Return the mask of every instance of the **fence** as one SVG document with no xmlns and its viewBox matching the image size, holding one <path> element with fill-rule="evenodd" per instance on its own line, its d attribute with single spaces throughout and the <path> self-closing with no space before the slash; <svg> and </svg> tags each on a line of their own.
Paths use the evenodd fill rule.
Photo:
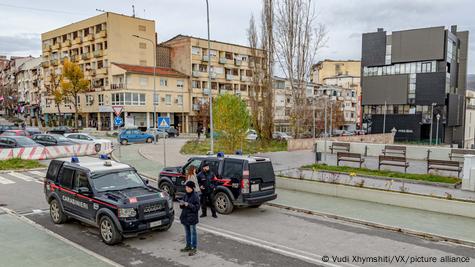
<svg viewBox="0 0 475 267">
<path fill-rule="evenodd" d="M 94 155 L 98 153 L 95 148 L 95 144 L 77 144 L 79 145 L 62 146 L 40 147 L 28 147 L 22 148 L 4 149 L 0 149 L 0 160 L 5 160 L 13 158 L 19 158 L 27 160 L 41 160 L 75 156 L 79 156 Z M 112 148 L 112 147 L 108 145 L 104 145 L 99 153 L 110 153 Z"/>
</svg>

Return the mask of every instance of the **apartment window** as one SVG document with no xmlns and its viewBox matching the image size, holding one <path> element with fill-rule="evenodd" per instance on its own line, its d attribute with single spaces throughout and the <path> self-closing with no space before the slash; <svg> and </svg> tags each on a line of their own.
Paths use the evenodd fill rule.
<svg viewBox="0 0 475 267">
<path fill-rule="evenodd" d="M 193 80 L 192 83 L 192 88 L 201 88 L 201 82 L 196 80 Z"/>
<path fill-rule="evenodd" d="M 86 106 L 92 106 L 93 102 L 93 96 L 89 95 L 87 95 L 85 96 L 86 100 Z"/>
<path fill-rule="evenodd" d="M 193 45 L 192 50 L 192 54 L 195 55 L 199 55 L 201 51 L 201 48 L 197 47 L 194 47 Z"/>
<path fill-rule="evenodd" d="M 168 82 L 167 79 L 160 79 L 160 86 L 168 86 Z"/>
<path fill-rule="evenodd" d="M 171 95 L 170 94 L 166 94 L 165 99 L 166 106 L 167 105 L 171 105 Z"/>
<path fill-rule="evenodd" d="M 179 106 L 183 105 L 183 96 L 182 95 L 178 95 L 177 97 L 177 101 L 178 105 L 181 105 Z"/>
<path fill-rule="evenodd" d="M 125 95 L 124 100 L 125 98 L 124 104 L 127 105 L 131 105 L 132 103 L 132 93 L 125 93 Z"/>
<path fill-rule="evenodd" d="M 146 29 L 146 26 L 144 25 L 139 25 L 138 28 L 139 31 L 144 31 L 145 33 Z"/>
<path fill-rule="evenodd" d="M 142 49 L 146 49 L 146 43 L 144 42 L 140 42 L 139 44 L 139 48 Z"/>
<path fill-rule="evenodd" d="M 104 104 L 104 96 L 103 94 L 99 94 L 98 97 L 98 104 L 99 106 L 103 106 Z"/>
<path fill-rule="evenodd" d="M 119 93 L 113 93 L 112 96 L 112 105 L 133 105 L 144 106 L 145 104 L 145 94 L 143 93 L 126 93 L 123 92 Z"/>
<path fill-rule="evenodd" d="M 77 97 L 77 104 L 79 107 L 81 103 L 80 99 L 81 99 L 79 95 Z"/>
<path fill-rule="evenodd" d="M 210 50 L 210 56 L 212 57 L 216 57 L 217 55 L 217 51 L 215 50 Z"/>
<path fill-rule="evenodd" d="M 144 104 L 145 106 L 145 94 L 139 94 L 139 105 L 143 106 Z"/>
<path fill-rule="evenodd" d="M 160 99 L 160 98 L 159 94 L 154 94 L 154 103 L 155 105 L 159 105 Z"/>
<path fill-rule="evenodd" d="M 148 84 L 148 77 L 140 77 L 140 86 L 147 86 Z"/>
<path fill-rule="evenodd" d="M 184 80 L 177 80 L 177 87 L 179 88 L 183 88 L 184 86 Z"/>
<path fill-rule="evenodd" d="M 147 64 L 147 61 L 145 60 L 140 60 L 139 63 L 139 65 L 144 66 L 148 65 Z"/>
<path fill-rule="evenodd" d="M 95 26 L 96 28 L 96 33 L 100 33 L 98 32 L 102 31 L 103 28 L 101 27 L 104 25 L 101 24 L 99 24 Z"/>
</svg>

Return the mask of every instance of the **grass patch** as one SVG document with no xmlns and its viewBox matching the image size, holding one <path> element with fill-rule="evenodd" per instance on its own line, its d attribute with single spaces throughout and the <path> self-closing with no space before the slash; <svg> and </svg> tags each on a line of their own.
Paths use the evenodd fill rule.
<svg viewBox="0 0 475 267">
<path fill-rule="evenodd" d="M 266 142 L 259 140 L 254 141 L 244 141 L 242 145 L 243 154 L 253 154 L 261 152 L 266 152 L 287 151 L 287 141 L 278 141 L 274 140 Z M 181 149 L 180 152 L 183 154 L 192 154 L 196 155 L 205 154 L 210 150 L 210 140 L 208 139 L 203 141 L 193 140 L 188 141 Z M 226 154 L 234 154 L 236 151 L 228 151 L 222 146 L 218 139 L 215 143 L 215 152 L 223 152 Z"/>
<path fill-rule="evenodd" d="M 414 174 L 383 170 L 373 170 L 365 168 L 359 168 L 344 166 L 331 166 L 323 164 L 304 165 L 303 168 L 312 170 L 317 171 L 321 170 L 324 171 L 330 171 L 341 172 L 351 174 L 357 174 L 375 176 L 380 176 L 394 178 L 399 178 L 424 181 L 453 184 L 457 183 L 461 181 L 461 179 L 454 177 L 443 176 L 431 174 Z"/>
<path fill-rule="evenodd" d="M 13 158 L 13 159 L 4 160 L 0 161 L 0 170 L 5 170 L 24 169 L 28 169 L 44 167 L 38 160 L 25 160 L 17 158 Z"/>
</svg>

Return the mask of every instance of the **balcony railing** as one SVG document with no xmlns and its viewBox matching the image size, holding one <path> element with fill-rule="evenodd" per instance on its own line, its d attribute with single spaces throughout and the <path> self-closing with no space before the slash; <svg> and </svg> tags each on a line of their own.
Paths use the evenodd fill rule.
<svg viewBox="0 0 475 267">
<path fill-rule="evenodd" d="M 106 68 L 101 68 L 97 69 L 96 73 L 99 74 L 104 75 L 108 73 L 108 69 Z"/>
<path fill-rule="evenodd" d="M 83 53 L 81 56 L 81 57 L 83 60 L 87 60 L 91 58 L 91 54 L 89 53 Z"/>
<path fill-rule="evenodd" d="M 71 40 L 64 40 L 66 41 L 62 42 L 62 47 L 70 47 L 71 45 Z"/>
<path fill-rule="evenodd" d="M 230 80 L 228 81 L 233 80 L 234 80 L 234 76 L 231 74 L 226 74 L 226 80 Z"/>
<path fill-rule="evenodd" d="M 102 57 L 104 55 L 103 50 L 97 50 L 95 51 L 94 52 L 94 57 L 98 58 L 96 57 Z"/>
<path fill-rule="evenodd" d="M 62 64 L 67 60 L 71 61 L 70 60 L 70 57 L 68 56 L 64 56 L 63 58 L 62 56 L 60 60 Z"/>
<path fill-rule="evenodd" d="M 223 57 L 222 56 L 219 60 L 219 63 L 222 64 L 227 64 L 227 60 L 228 62 L 227 58 Z"/>
<path fill-rule="evenodd" d="M 195 77 L 200 77 L 201 76 L 199 71 L 192 71 L 192 76 Z"/>
<path fill-rule="evenodd" d="M 77 37 L 72 40 L 72 45 L 74 45 L 82 43 L 82 38 L 78 36 L 79 37 Z"/>
<path fill-rule="evenodd" d="M 210 78 L 212 79 L 216 79 L 217 75 L 216 73 L 212 72 L 210 74 Z"/>
<path fill-rule="evenodd" d="M 208 55 L 203 55 L 202 58 L 203 61 L 209 61 L 209 59 Z"/>
<path fill-rule="evenodd" d="M 200 104 L 193 104 L 192 107 L 193 111 L 199 111 L 200 109 Z"/>
<path fill-rule="evenodd" d="M 107 35 L 105 30 L 104 30 L 100 31 L 101 32 L 95 34 L 95 36 L 97 39 L 100 38 L 105 38 Z"/>
<path fill-rule="evenodd" d="M 45 68 L 50 66 L 50 62 L 49 61 L 46 61 L 42 62 L 42 67 L 46 67 Z"/>
<path fill-rule="evenodd" d="M 94 40 L 94 36 L 91 34 L 90 34 L 86 36 L 85 35 L 84 40 L 85 42 L 92 41 Z"/>
<path fill-rule="evenodd" d="M 51 46 L 52 51 L 53 50 L 57 50 L 62 46 L 58 43 L 54 44 Z"/>
<path fill-rule="evenodd" d="M 203 94 L 208 95 L 210 95 L 210 89 L 208 88 L 203 88 Z"/>
<path fill-rule="evenodd" d="M 112 90 L 123 89 L 127 89 L 126 86 L 126 84 L 122 83 L 116 83 L 114 84 L 110 84 L 110 89 Z"/>
<path fill-rule="evenodd" d="M 50 52 L 51 50 L 51 45 L 43 45 L 43 52 Z"/>
<path fill-rule="evenodd" d="M 250 81 L 251 79 L 251 77 L 249 76 L 241 76 L 241 81 Z"/>
<path fill-rule="evenodd" d="M 54 67 L 55 66 L 59 65 L 59 60 L 57 59 L 53 59 L 52 61 L 51 59 L 51 63 Z"/>
<path fill-rule="evenodd" d="M 235 59 L 234 62 L 236 66 L 241 66 L 242 64 L 242 60 L 238 59 Z"/>
</svg>

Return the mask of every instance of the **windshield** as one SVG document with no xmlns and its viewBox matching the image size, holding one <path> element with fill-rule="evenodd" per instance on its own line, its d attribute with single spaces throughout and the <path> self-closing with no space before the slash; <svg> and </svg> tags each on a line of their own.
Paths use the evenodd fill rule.
<svg viewBox="0 0 475 267">
<path fill-rule="evenodd" d="M 100 192 L 115 190 L 121 190 L 129 188 L 138 187 L 144 187 L 145 185 L 141 178 L 135 171 L 130 170 L 128 171 L 124 171 L 106 174 L 95 177 L 93 177 L 93 185 L 96 190 Z"/>
<path fill-rule="evenodd" d="M 38 146 L 38 144 L 29 138 L 25 137 L 19 137 L 15 138 L 16 142 L 21 146 Z"/>
</svg>

